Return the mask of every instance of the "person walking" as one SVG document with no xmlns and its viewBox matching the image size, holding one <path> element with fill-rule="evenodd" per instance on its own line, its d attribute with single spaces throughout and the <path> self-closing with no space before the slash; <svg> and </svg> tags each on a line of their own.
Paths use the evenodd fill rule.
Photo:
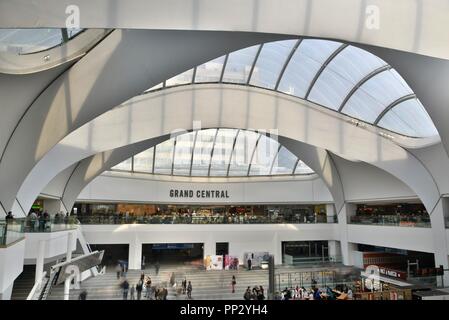
<svg viewBox="0 0 449 320">
<path fill-rule="evenodd" d="M 187 285 L 187 281 L 185 278 L 182 282 L 182 294 L 186 294 Z"/>
<path fill-rule="evenodd" d="M 247 262 L 248 270 L 251 270 L 252 268 L 252 263 L 251 259 L 247 259 L 249 260 Z"/>
<path fill-rule="evenodd" d="M 159 262 L 160 261 L 156 261 L 155 266 L 156 277 L 158 275 L 160 267 Z"/>
<path fill-rule="evenodd" d="M 188 281 L 187 290 L 187 295 L 188 299 L 192 299 L 192 295 L 191 297 L 192 291 L 192 286 L 191 281 Z"/>
<path fill-rule="evenodd" d="M 136 286 L 132 285 L 130 291 L 130 300 L 135 300 L 135 287 Z"/>
<path fill-rule="evenodd" d="M 87 292 L 88 291 L 84 290 L 79 294 L 78 300 L 86 300 L 87 298 Z"/>
<path fill-rule="evenodd" d="M 232 293 L 235 293 L 235 289 L 236 281 L 235 275 L 232 276 L 231 285 L 232 289 Z"/>
<path fill-rule="evenodd" d="M 142 279 L 137 283 L 136 288 L 137 296 L 137 300 L 141 300 L 141 295 L 143 287 L 143 283 Z"/>
<path fill-rule="evenodd" d="M 117 279 L 120 279 L 120 277 L 122 270 L 122 265 L 121 267 L 120 263 L 118 263 L 115 269 L 117 275 Z"/>
<path fill-rule="evenodd" d="M 127 300 L 129 288 L 129 284 L 127 280 L 125 279 L 122 285 L 123 291 L 123 300 Z"/>
<path fill-rule="evenodd" d="M 146 282 L 145 284 L 146 292 L 145 297 L 147 298 L 151 298 L 151 287 L 152 281 L 150 277 L 148 277 Z"/>
</svg>

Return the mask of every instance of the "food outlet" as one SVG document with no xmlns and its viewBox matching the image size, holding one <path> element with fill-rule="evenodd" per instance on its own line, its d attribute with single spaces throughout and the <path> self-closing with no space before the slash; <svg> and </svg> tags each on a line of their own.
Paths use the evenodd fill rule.
<svg viewBox="0 0 449 320">
<path fill-rule="evenodd" d="M 207 198 L 220 199 L 229 198 L 228 190 L 195 190 L 197 191 L 186 189 L 182 190 L 174 189 L 170 189 L 170 190 L 169 194 L 170 198 Z"/>
</svg>

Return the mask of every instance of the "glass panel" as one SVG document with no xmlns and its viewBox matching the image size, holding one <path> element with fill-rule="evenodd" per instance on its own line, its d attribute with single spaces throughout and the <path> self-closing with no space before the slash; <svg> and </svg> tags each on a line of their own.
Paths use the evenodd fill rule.
<svg viewBox="0 0 449 320">
<path fill-rule="evenodd" d="M 260 175 L 269 175 L 272 163 L 279 149 L 279 145 L 278 141 L 268 137 L 264 135 L 262 135 L 259 141 L 252 161 L 249 176 Z"/>
<path fill-rule="evenodd" d="M 321 74 L 315 83 L 308 98 L 311 101 L 334 110 L 338 110 L 339 107 L 349 91 L 355 86 L 331 70 L 326 68 Z"/>
<path fill-rule="evenodd" d="M 301 160 L 299 160 L 298 164 L 295 171 L 295 175 L 302 175 L 311 174 L 315 172 L 309 167 Z"/>
<path fill-rule="evenodd" d="M 205 63 L 197 67 L 195 77 L 195 81 L 196 83 L 207 82 L 219 82 L 221 75 L 222 70 L 224 61 L 225 60 L 225 56 L 223 56 Z"/>
<path fill-rule="evenodd" d="M 224 73 L 222 82 L 241 83 L 246 83 L 252 66 L 256 55 L 260 45 L 256 45 L 230 53 L 226 64 Z"/>
<path fill-rule="evenodd" d="M 207 176 L 210 162 L 211 158 L 211 153 L 215 136 L 217 129 L 209 129 L 207 130 L 203 130 L 198 132 L 196 141 L 195 146 L 192 165 L 192 176 Z"/>
<path fill-rule="evenodd" d="M 238 130 L 230 129 L 219 129 L 216 139 L 212 157 L 211 164 L 210 176 L 226 176 L 227 174 L 228 165 L 230 160 L 233 144 Z"/>
<path fill-rule="evenodd" d="M 174 160 L 173 173 L 175 175 L 190 175 L 190 167 L 194 141 L 196 132 L 191 132 L 189 133 L 183 134 L 176 137 L 176 143 Z"/>
<path fill-rule="evenodd" d="M 63 42 L 61 29 L 0 29 L 0 52 L 8 52 L 18 54 L 24 54 L 42 51 L 53 47 L 62 43 Z"/>
<path fill-rule="evenodd" d="M 153 165 L 153 159 L 154 147 L 151 148 L 146 150 L 134 156 L 134 171 L 137 172 L 141 172 L 152 173 Z"/>
<path fill-rule="evenodd" d="M 155 149 L 155 156 L 154 173 L 159 174 L 171 174 L 172 168 L 173 154 L 173 150 L 175 138 L 172 138 L 162 143 L 157 145 Z"/>
<path fill-rule="evenodd" d="M 274 175 L 288 174 L 292 174 L 295 165 L 297 160 L 297 157 L 289 151 L 289 150 L 282 146 L 274 162 L 271 174 Z"/>
<path fill-rule="evenodd" d="M 185 84 L 192 83 L 193 73 L 193 68 L 189 70 L 175 76 L 167 80 L 166 81 L 166 87 L 171 86 Z"/>
<path fill-rule="evenodd" d="M 285 41 L 278 41 L 264 44 L 257 60 L 251 77 L 250 84 L 266 88 L 273 89 L 279 76 L 280 72 L 286 61 L 286 60 L 297 40 L 287 40 Z"/>
<path fill-rule="evenodd" d="M 145 92 L 153 91 L 154 90 L 161 89 L 163 87 L 163 83 L 160 83 L 146 90 Z"/>
<path fill-rule="evenodd" d="M 414 99 L 405 101 L 399 104 L 386 113 L 381 119 L 378 124 L 379 126 L 398 133 L 414 137 L 428 137 L 438 135 L 438 133 L 431 119 L 422 105 L 418 100 Z"/>
<path fill-rule="evenodd" d="M 364 91 L 360 90 L 357 90 L 346 103 L 341 112 L 344 113 L 355 118 L 363 120 L 367 122 L 372 123 L 376 120 L 379 115 L 385 108 L 385 106 Z"/>
<path fill-rule="evenodd" d="M 321 66 L 327 59 L 341 44 L 337 42 L 324 40 L 314 40 L 304 39 L 295 52 L 286 69 L 280 82 L 278 89 L 279 91 L 304 98 L 309 87 L 313 79 Z"/>
<path fill-rule="evenodd" d="M 113 170 L 131 171 L 132 169 L 132 158 L 130 158 L 118 164 L 111 168 Z"/>
<path fill-rule="evenodd" d="M 351 83 L 356 84 L 371 72 L 383 66 L 388 65 L 383 60 L 368 52 L 359 48 L 352 46 L 348 46 L 342 51 L 330 62 L 326 68 L 331 70 L 338 74 Z"/>
<path fill-rule="evenodd" d="M 396 100 L 402 97 L 413 93 L 412 91 L 395 70 L 388 70 L 375 76 L 363 84 L 359 89 L 364 91 L 373 98 L 386 107 Z"/>
<path fill-rule="evenodd" d="M 246 176 L 248 172 L 248 168 L 250 163 L 252 154 L 259 135 L 260 134 L 252 131 L 240 131 L 236 141 L 235 147 L 231 157 L 231 162 L 229 170 L 229 176 Z"/>
</svg>

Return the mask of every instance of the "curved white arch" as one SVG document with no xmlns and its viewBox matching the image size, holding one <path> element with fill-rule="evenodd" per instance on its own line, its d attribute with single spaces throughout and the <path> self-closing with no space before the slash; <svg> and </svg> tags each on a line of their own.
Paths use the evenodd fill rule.
<svg viewBox="0 0 449 320">
<path fill-rule="evenodd" d="M 259 35 L 240 33 L 233 33 L 231 38 L 229 33 L 219 32 L 197 32 L 137 30 L 116 30 L 109 35 L 66 72 L 54 81 L 32 104 L 19 122 L 3 152 L 0 161 L 0 201 L 5 212 L 11 208 L 20 186 L 33 167 L 48 151 L 69 133 L 102 113 L 164 80 L 196 65 L 220 55 L 227 50 L 234 50 L 268 40 L 284 39 L 286 36 L 272 35 Z"/>
<path fill-rule="evenodd" d="M 449 59 L 449 31 L 444 27 L 449 19 L 449 3 L 444 0 L 423 1 L 399 0 L 394 1 L 388 0 L 369 1 L 351 0 L 285 0 L 281 2 L 274 0 L 232 1 L 212 0 L 173 0 L 169 1 L 147 0 L 133 0 L 119 1 L 99 0 L 95 1 L 81 0 L 44 0 L 37 3 L 29 2 L 19 2 L 11 0 L 0 3 L 0 27 L 26 27 L 30 28 L 43 27 L 53 27 L 64 28 L 67 16 L 65 10 L 70 5 L 77 5 L 81 15 L 80 24 L 82 28 L 96 28 L 204 30 L 242 31 L 298 35 L 338 39 L 354 42 L 368 44 L 442 58 Z"/>
<path fill-rule="evenodd" d="M 351 159 L 358 159 L 385 170 L 406 184 L 419 196 L 430 213 L 440 197 L 438 188 L 428 171 L 413 155 L 396 144 L 372 131 L 355 126 L 331 112 L 301 100 L 261 89 L 232 85 L 214 84 L 205 84 L 171 88 L 137 97 L 120 107 L 112 110 L 83 126 L 65 138 L 42 159 L 27 178 L 24 185 L 39 186 L 34 194 L 34 199 L 48 182 L 59 172 L 76 162 L 91 155 L 169 133 L 179 129 L 193 130 L 193 120 L 201 120 L 203 128 L 224 127 L 247 129 L 267 129 L 276 128 L 280 136 L 306 143 Z M 20 193 L 21 198 L 23 194 L 32 197 L 30 193 Z"/>
</svg>

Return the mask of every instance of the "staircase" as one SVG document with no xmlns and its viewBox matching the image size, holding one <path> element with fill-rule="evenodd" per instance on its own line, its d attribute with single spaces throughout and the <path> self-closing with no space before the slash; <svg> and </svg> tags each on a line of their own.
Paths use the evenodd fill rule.
<svg viewBox="0 0 449 320">
<path fill-rule="evenodd" d="M 14 282 L 13 291 L 12 290 L 11 300 L 26 300 L 27 297 L 34 285 L 35 279 L 35 265 L 24 265 L 23 272 L 19 276 Z"/>
</svg>

